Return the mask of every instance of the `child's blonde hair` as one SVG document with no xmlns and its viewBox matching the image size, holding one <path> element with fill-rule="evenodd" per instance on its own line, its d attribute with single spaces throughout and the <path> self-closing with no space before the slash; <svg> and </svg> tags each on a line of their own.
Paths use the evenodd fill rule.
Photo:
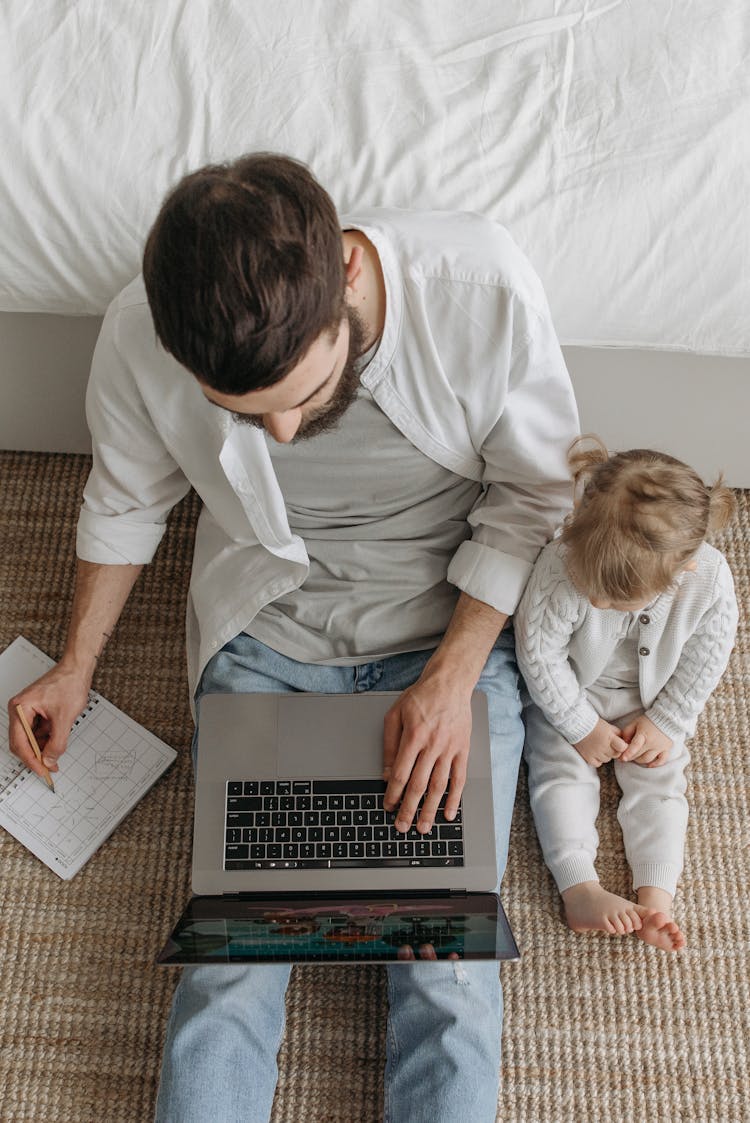
<svg viewBox="0 0 750 1123">
<path fill-rule="evenodd" d="M 589 435 L 574 440 L 567 456 L 579 499 L 563 527 L 562 538 L 568 549 L 568 566 L 574 583 L 590 599 L 627 603 L 665 591 L 704 541 L 708 531 L 720 529 L 731 519 L 735 506 L 734 496 L 720 478 L 709 488 L 692 468 L 667 454 L 646 449 L 635 449 L 610 455 L 600 439 Z"/>
</svg>

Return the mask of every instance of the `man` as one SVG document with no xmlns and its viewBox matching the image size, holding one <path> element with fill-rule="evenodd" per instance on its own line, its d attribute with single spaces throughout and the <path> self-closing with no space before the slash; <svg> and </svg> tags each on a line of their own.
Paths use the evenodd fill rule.
<svg viewBox="0 0 750 1123">
<path fill-rule="evenodd" d="M 95 456 L 79 522 L 77 587 L 68 643 L 60 665 L 14 699 L 35 715 L 48 767 L 55 771 L 71 723 L 87 695 L 95 664 L 143 564 L 152 559 L 169 511 L 192 484 L 204 502 L 196 538 L 188 613 L 189 676 L 198 712 L 203 691 L 402 691 L 383 729 L 386 806 L 397 809 L 397 829 L 428 831 L 446 789 L 446 818 L 454 817 L 466 774 L 472 689 L 488 693 L 499 870 L 502 877 L 523 735 L 512 636 L 504 627 L 520 596 L 535 557 L 567 510 L 569 489 L 565 452 L 578 427 L 574 399 L 538 279 L 504 230 L 476 215 L 373 210 L 340 223 L 331 200 L 304 166 L 284 157 L 258 154 L 187 176 L 167 198 L 146 243 L 143 274 L 109 308 L 95 354 L 86 404 Z M 495 1119 L 502 1009 L 497 965 L 416 963 L 389 968 L 390 1006 L 385 1116 L 391 1120 Z M 271 1110 L 289 969 L 277 966 L 185 969 L 177 992 L 167 1039 L 156 1118 L 181 1122 L 267 1119 Z M 30 767 L 39 770 L 11 716 L 12 748 Z"/>
</svg>

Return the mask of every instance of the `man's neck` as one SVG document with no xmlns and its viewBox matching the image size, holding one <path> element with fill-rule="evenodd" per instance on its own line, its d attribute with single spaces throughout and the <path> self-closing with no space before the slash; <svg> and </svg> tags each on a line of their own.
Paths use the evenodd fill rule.
<svg viewBox="0 0 750 1123">
<path fill-rule="evenodd" d="M 354 246 L 360 246 L 363 256 L 361 269 L 353 284 L 347 289 L 347 302 L 359 312 L 367 328 L 365 347 L 366 351 L 381 337 L 385 321 L 386 295 L 384 276 L 378 253 L 374 245 L 360 230 L 345 230 L 342 235 L 346 257 Z"/>
</svg>

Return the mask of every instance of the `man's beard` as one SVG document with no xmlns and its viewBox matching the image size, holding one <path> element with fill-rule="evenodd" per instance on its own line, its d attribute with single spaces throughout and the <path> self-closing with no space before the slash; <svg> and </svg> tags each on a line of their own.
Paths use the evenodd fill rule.
<svg viewBox="0 0 750 1123">
<path fill-rule="evenodd" d="M 306 440 L 334 429 L 343 415 L 356 398 L 360 385 L 357 362 L 366 349 L 367 335 L 367 327 L 361 315 L 356 309 L 347 308 L 347 316 L 349 324 L 349 339 L 347 359 L 332 397 L 303 420 L 290 443 L 294 444 L 301 440 Z M 264 429 L 262 416 L 233 413 L 233 418 L 238 422 Z"/>
</svg>

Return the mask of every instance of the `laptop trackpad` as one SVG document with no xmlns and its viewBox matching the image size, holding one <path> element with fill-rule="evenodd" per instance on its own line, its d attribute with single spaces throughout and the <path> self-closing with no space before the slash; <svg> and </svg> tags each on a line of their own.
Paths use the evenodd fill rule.
<svg viewBox="0 0 750 1123">
<path fill-rule="evenodd" d="M 380 778 L 382 773 L 383 717 L 394 700 L 394 695 L 373 694 L 350 696 L 326 696 L 285 695 L 279 698 L 278 725 L 278 774 L 282 777 L 300 777 L 311 776 L 335 778 L 354 777 Z"/>
</svg>

